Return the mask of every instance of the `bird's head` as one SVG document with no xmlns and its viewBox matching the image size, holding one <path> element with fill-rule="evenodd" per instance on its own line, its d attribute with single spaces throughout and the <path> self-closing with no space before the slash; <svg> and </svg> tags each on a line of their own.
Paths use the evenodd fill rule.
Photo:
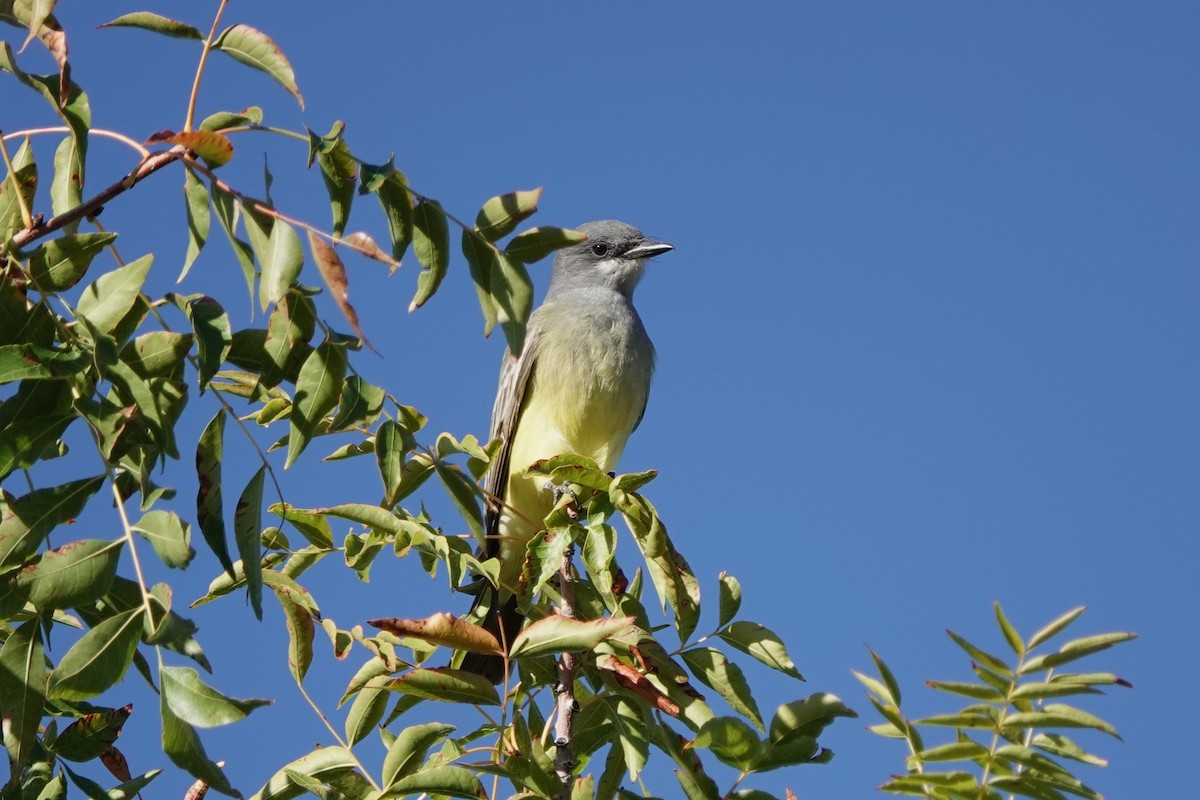
<svg viewBox="0 0 1200 800">
<path fill-rule="evenodd" d="M 630 298 L 641 277 L 647 260 L 674 249 L 672 245 L 648 238 L 635 228 L 625 223 L 613 220 L 606 220 L 587 223 L 576 228 L 589 236 L 586 241 L 558 251 L 554 263 L 549 294 L 595 286 L 608 288 Z"/>
</svg>

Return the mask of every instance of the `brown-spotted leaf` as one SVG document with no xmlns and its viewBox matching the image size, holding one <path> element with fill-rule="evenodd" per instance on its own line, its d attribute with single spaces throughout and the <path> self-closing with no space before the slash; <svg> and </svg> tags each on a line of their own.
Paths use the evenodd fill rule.
<svg viewBox="0 0 1200 800">
<path fill-rule="evenodd" d="M 144 143 L 168 143 L 180 145 L 196 153 L 213 167 L 218 167 L 227 163 L 232 158 L 234 148 L 229 138 L 223 134 L 213 131 L 198 130 L 175 133 L 169 130 L 155 132 Z"/>
<path fill-rule="evenodd" d="M 500 655 L 504 652 L 495 636 L 480 626 L 456 617 L 446 612 L 440 612 L 423 619 L 411 619 L 389 618 L 369 620 L 367 624 L 401 637 L 413 637 L 435 645 L 443 645 L 467 651 Z"/>
<path fill-rule="evenodd" d="M 357 312 L 348 300 L 348 277 L 343 263 L 333 248 L 310 230 L 307 233 L 310 249 L 323 279 L 335 301 L 354 331 L 363 343 L 374 349 L 360 327 Z"/>
</svg>

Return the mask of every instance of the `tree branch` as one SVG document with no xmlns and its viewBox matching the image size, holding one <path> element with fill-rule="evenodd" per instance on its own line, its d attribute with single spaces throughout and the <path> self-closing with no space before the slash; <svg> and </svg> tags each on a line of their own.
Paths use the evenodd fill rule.
<svg viewBox="0 0 1200 800">
<path fill-rule="evenodd" d="M 131 188 L 142 179 L 186 155 L 187 149 L 181 146 L 175 146 L 169 150 L 156 152 L 143 159 L 134 170 L 90 199 L 49 220 L 43 221 L 39 218 L 35 218 L 32 225 L 18 232 L 12 239 L 12 247 L 16 249 L 56 231 L 71 223 L 99 213 L 103 206 L 114 198 Z"/>
<path fill-rule="evenodd" d="M 574 653 L 565 652 L 559 656 L 557 665 L 558 669 L 557 684 L 555 688 L 557 712 L 555 728 L 555 772 L 562 784 L 560 800 L 570 800 L 575 759 L 573 728 L 575 715 L 578 707 L 575 699 L 574 684 L 578 656 Z M 573 544 L 565 549 L 559 570 L 560 584 L 559 589 L 560 593 L 559 614 L 567 618 L 574 618 L 574 582 L 570 572 L 575 548 Z"/>
</svg>

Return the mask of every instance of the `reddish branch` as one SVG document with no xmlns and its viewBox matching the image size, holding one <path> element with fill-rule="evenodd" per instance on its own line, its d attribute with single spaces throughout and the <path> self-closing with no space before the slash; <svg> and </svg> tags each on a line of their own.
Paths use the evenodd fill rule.
<svg viewBox="0 0 1200 800">
<path fill-rule="evenodd" d="M 40 217 L 36 218 L 32 226 L 18 232 L 12 239 L 12 247 L 16 249 L 56 231 L 72 223 L 88 217 L 97 215 L 105 204 L 131 188 L 144 178 L 186 155 L 188 151 L 180 145 L 165 151 L 160 151 L 147 156 L 134 170 L 93 197 L 61 214 L 44 221 Z"/>
</svg>

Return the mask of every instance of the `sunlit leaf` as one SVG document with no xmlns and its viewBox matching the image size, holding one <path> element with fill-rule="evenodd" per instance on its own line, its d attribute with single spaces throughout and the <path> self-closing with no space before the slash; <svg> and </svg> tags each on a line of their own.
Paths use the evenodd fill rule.
<svg viewBox="0 0 1200 800">
<path fill-rule="evenodd" d="M 427 723 L 406 727 L 396 738 L 389 749 L 382 768 L 383 789 L 387 790 L 398 780 L 414 773 L 423 761 L 428 750 L 455 730 L 454 726 L 442 723 Z"/>
<path fill-rule="evenodd" d="M 719 693 L 734 710 L 746 717 L 761 731 L 765 730 L 759 710 L 744 675 L 739 667 L 714 648 L 701 647 L 685 651 L 680 655 L 691 671 L 702 683 Z"/>
<path fill-rule="evenodd" d="M 220 767 L 209 758 L 194 728 L 176 715 L 170 706 L 165 691 L 160 701 L 160 711 L 162 722 L 162 749 L 173 763 L 193 776 L 204 781 L 213 788 L 227 795 L 238 796 L 236 791 L 229 782 Z"/>
<path fill-rule="evenodd" d="M 156 509 L 147 513 L 134 525 L 134 529 L 148 540 L 161 560 L 169 567 L 186 568 L 196 553 L 190 545 L 190 524 L 184 521 L 174 512 Z"/>
<path fill-rule="evenodd" d="M 236 60 L 268 74 L 281 85 L 294 95 L 303 109 L 303 99 L 296 85 L 294 73 L 290 64 L 273 40 L 260 31 L 244 24 L 237 24 L 225 29 L 214 41 L 211 47 L 227 54 Z"/>
<path fill-rule="evenodd" d="M 392 690 L 430 700 L 458 703 L 463 702 L 484 705 L 500 705 L 500 700 L 492 683 L 482 676 L 474 673 L 447 669 L 415 669 L 394 679 L 389 685 Z"/>
<path fill-rule="evenodd" d="M 634 624 L 633 617 L 610 617 L 598 620 L 584 621 L 553 614 L 530 624 L 524 628 L 512 643 L 510 658 L 531 657 L 550 653 L 590 651 L 602 642 Z"/>
<path fill-rule="evenodd" d="M 203 41 L 204 37 L 200 30 L 188 24 L 150 12 L 141 11 L 125 14 L 97 27 L 103 28 L 108 27 L 134 27 L 148 30 L 171 37 L 198 40 Z"/>
<path fill-rule="evenodd" d="M 204 683 L 197 672 L 191 668 L 164 666 L 160 669 L 161 687 L 164 699 L 176 716 L 191 725 L 203 728 L 217 727 L 240 721 L 257 708 L 271 704 L 271 700 L 257 699 L 240 700 L 226 696 Z"/>
<path fill-rule="evenodd" d="M 486 800 L 489 795 L 474 772 L 464 767 L 450 764 L 438 766 L 430 766 L 396 780 L 388 792 L 397 796 L 423 794 L 461 798 L 469 800 Z"/>
<path fill-rule="evenodd" d="M 288 439 L 288 451 L 285 468 L 292 465 L 317 431 L 318 424 L 337 402 L 345 377 L 347 366 L 345 348 L 326 339 L 305 361 L 297 379 Z"/>
<path fill-rule="evenodd" d="M 504 249 L 504 254 L 512 260 L 527 264 L 533 263 L 542 259 L 559 249 L 587 240 L 587 235 L 577 231 L 555 227 L 543 226 L 529 229 L 513 238 Z"/>
<path fill-rule="evenodd" d="M 475 223 L 475 229 L 490 241 L 495 241 L 511 233 L 519 223 L 536 212 L 542 189 L 514 192 L 490 198 L 479 210 Z"/>
<path fill-rule="evenodd" d="M 411 212 L 413 250 L 423 269 L 418 278 L 418 290 L 409 307 L 410 312 L 424 304 L 436 291 L 447 273 L 449 264 L 449 230 L 445 214 L 438 202 L 430 199 L 422 199 Z"/>
<path fill-rule="evenodd" d="M 98 695 L 118 682 L 124 675 L 131 661 L 142 632 L 142 609 L 132 609 L 111 616 L 91 629 L 67 651 L 50 675 L 49 694 L 51 698 L 61 700 L 85 700 Z"/>
<path fill-rule="evenodd" d="M 0 650 L 0 711 L 3 715 L 5 732 L 4 739 L 14 770 L 23 765 L 37 742 L 38 727 L 42 717 L 46 694 L 47 675 L 40 622 L 36 617 L 17 626 L 8 636 Z"/>
<path fill-rule="evenodd" d="M 107 592 L 112 584 L 124 542 L 92 539 L 72 542 L 46 552 L 36 561 L 16 574 L 17 585 L 28 593 L 28 600 L 38 609 L 70 608 L 93 601 Z"/>
<path fill-rule="evenodd" d="M 757 623 L 745 621 L 735 621 L 717 633 L 720 638 L 772 668 L 803 681 L 803 676 L 797 671 L 792 660 L 788 655 L 784 644 L 778 636 L 764 626 Z"/>
<path fill-rule="evenodd" d="M 76 306 L 76 314 L 87 318 L 92 325 L 102 332 L 111 333 L 131 309 L 137 300 L 153 260 L 153 255 L 146 255 L 124 266 L 101 276 L 84 290 Z"/>
<path fill-rule="evenodd" d="M 82 234 L 70 234 L 48 241 L 30 254 L 30 276 L 37 288 L 46 291 L 62 291 L 70 288 L 83 277 L 95 256 L 117 238 L 113 233 L 86 233 Z"/>
<path fill-rule="evenodd" d="M 342 137 L 345 127 L 344 121 L 335 122 L 329 133 L 322 137 L 308 130 L 310 147 L 309 164 L 315 159 L 319 166 L 330 200 L 333 222 L 332 229 L 334 236 L 341 237 L 348 221 L 358 176 L 358 166 Z"/>
<path fill-rule="evenodd" d="M 481 626 L 466 621 L 446 612 L 441 612 L 424 619 L 405 619 L 393 618 L 368 620 L 369 625 L 386 631 L 400 637 L 414 637 L 434 645 L 442 645 L 471 652 L 501 654 L 503 650 L 495 636 Z"/>
</svg>

